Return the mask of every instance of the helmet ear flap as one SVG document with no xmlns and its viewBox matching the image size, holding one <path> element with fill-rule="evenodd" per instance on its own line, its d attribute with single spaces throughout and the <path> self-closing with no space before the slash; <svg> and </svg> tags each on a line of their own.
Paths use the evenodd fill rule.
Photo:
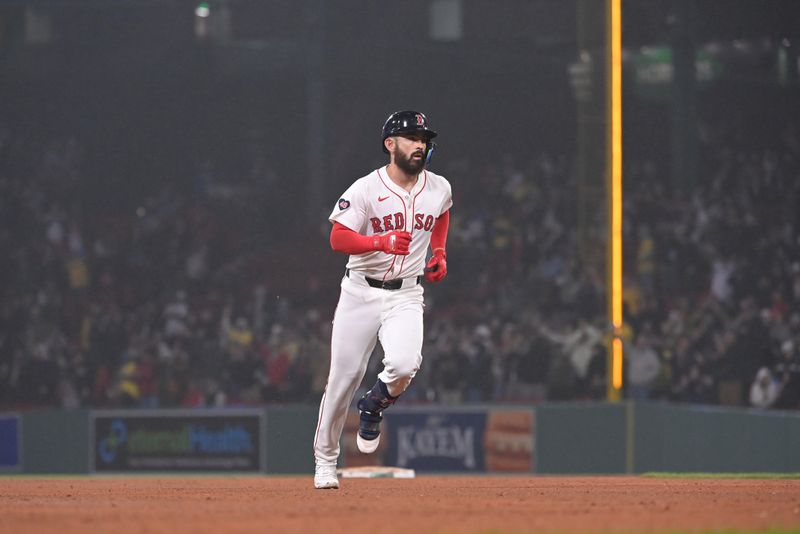
<svg viewBox="0 0 800 534">
<path fill-rule="evenodd" d="M 426 143 L 426 149 L 425 162 L 426 166 L 429 164 L 433 154 L 434 150 L 437 145 L 436 143 L 430 140 Z"/>
</svg>

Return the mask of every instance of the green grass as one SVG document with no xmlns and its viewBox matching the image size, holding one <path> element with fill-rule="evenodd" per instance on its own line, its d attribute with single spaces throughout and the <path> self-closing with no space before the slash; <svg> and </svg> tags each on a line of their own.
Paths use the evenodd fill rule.
<svg viewBox="0 0 800 534">
<path fill-rule="evenodd" d="M 800 534 L 800 527 L 795 528 L 770 528 L 763 530 L 722 529 L 703 530 L 701 531 L 694 530 L 690 531 L 670 530 L 656 531 L 660 534 Z M 528 534 L 528 531 L 514 531 L 492 530 L 478 531 L 471 534 Z M 576 534 L 572 531 L 546 531 L 555 534 Z M 608 531 L 600 534 L 616 534 L 617 531 Z M 628 533 L 631 531 L 624 531 Z"/>
<path fill-rule="evenodd" d="M 644 477 L 657 478 L 693 478 L 716 479 L 800 479 L 800 473 L 752 472 L 754 473 L 723 473 L 701 472 L 649 472 L 640 475 Z"/>
<path fill-rule="evenodd" d="M 753 532 L 757 532 L 761 534 L 800 534 L 800 527 L 798 528 L 788 529 L 772 528 L 764 530 L 754 531 L 748 531 L 736 529 L 728 529 L 704 531 L 700 534 L 749 534 Z M 679 532 L 668 532 L 664 534 L 683 534 Z"/>
</svg>

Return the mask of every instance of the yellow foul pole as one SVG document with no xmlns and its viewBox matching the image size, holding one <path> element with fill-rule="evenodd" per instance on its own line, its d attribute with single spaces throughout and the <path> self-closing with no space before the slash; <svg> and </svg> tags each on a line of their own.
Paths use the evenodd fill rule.
<svg viewBox="0 0 800 534">
<path fill-rule="evenodd" d="M 607 110 L 608 121 L 607 150 L 608 232 L 608 307 L 610 322 L 613 328 L 609 344 L 608 387 L 608 400 L 615 401 L 620 400 L 623 381 L 623 345 L 620 337 L 623 319 L 622 314 L 622 125 L 621 0 L 606 0 L 607 12 L 607 53 L 606 72 L 608 105 Z"/>
</svg>

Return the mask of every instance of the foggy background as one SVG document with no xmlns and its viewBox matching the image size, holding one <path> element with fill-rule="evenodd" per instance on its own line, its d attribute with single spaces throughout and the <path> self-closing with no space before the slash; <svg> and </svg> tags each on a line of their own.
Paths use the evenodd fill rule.
<svg viewBox="0 0 800 534">
<path fill-rule="evenodd" d="M 0 2 L 0 407 L 138 407 L 221 406 L 319 402 L 327 373 L 330 325 L 346 258 L 329 251 L 327 215 L 346 186 L 386 162 L 378 144 L 386 116 L 401 108 L 423 111 L 440 137 L 430 168 L 451 180 L 454 194 L 447 280 L 428 288 L 423 369 L 406 395 L 408 403 L 519 402 L 605 398 L 605 231 L 602 1 L 414 0 L 394 3 L 335 1 L 42 0 Z M 788 0 L 623 1 L 625 249 L 626 397 L 681 402 L 797 408 L 800 394 L 800 274 L 798 198 L 799 4 Z M 754 395 L 750 389 L 763 368 L 769 377 Z"/>
</svg>

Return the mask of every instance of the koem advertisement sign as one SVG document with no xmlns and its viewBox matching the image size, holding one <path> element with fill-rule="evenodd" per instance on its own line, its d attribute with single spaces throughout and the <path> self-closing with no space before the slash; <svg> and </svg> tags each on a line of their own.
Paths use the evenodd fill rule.
<svg viewBox="0 0 800 534">
<path fill-rule="evenodd" d="M 429 413 L 396 411 L 387 414 L 385 429 L 387 438 L 380 444 L 386 448 L 382 458 L 383 464 L 431 472 L 532 472 L 534 467 L 534 410 L 490 410 L 477 412 L 445 411 Z"/>
<path fill-rule="evenodd" d="M 130 411 L 92 412 L 92 471 L 99 472 L 161 471 L 223 471 L 254 472 L 261 471 L 263 464 L 263 413 L 259 411 L 247 412 L 219 411 Z"/>
<path fill-rule="evenodd" d="M 485 471 L 484 454 L 482 443 L 486 425 L 486 413 L 442 413 L 430 414 L 414 413 L 392 413 L 388 430 L 390 435 L 388 457 L 393 465 L 425 471 Z"/>
</svg>

